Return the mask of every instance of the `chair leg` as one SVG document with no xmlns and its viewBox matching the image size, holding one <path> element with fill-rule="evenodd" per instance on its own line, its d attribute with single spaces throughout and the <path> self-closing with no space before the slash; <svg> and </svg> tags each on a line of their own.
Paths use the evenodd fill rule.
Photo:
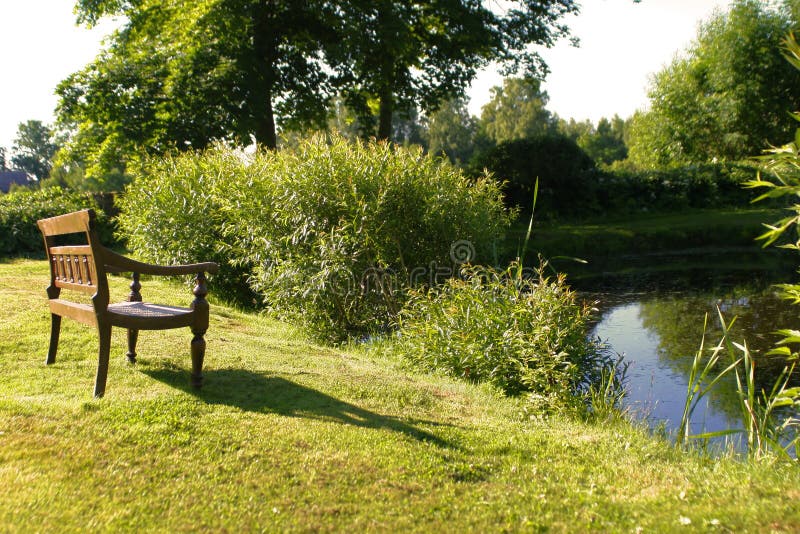
<svg viewBox="0 0 800 534">
<path fill-rule="evenodd" d="M 206 343 L 204 339 L 205 330 L 200 330 L 192 329 L 194 336 L 191 342 L 192 372 L 191 377 L 191 385 L 196 388 L 202 387 L 203 379 L 202 370 L 206 346 Z"/>
<path fill-rule="evenodd" d="M 134 364 L 136 363 L 136 346 L 138 338 L 138 330 L 129 329 L 127 332 L 128 342 L 128 351 L 126 354 L 129 363 Z"/>
<path fill-rule="evenodd" d="M 111 325 L 98 325 L 99 337 L 99 347 L 98 366 L 95 384 L 94 396 L 97 398 L 103 397 L 105 391 L 109 362 L 111 339 Z"/>
<path fill-rule="evenodd" d="M 55 363 L 57 350 L 59 341 L 61 322 L 61 316 L 55 314 L 51 314 L 51 332 L 49 348 L 46 363 L 49 365 Z"/>
</svg>

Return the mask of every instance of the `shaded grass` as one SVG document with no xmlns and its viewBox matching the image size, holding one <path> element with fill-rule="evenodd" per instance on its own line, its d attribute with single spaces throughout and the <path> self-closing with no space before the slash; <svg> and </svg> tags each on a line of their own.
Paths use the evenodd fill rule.
<svg viewBox="0 0 800 534">
<path fill-rule="evenodd" d="M 795 465 L 710 460 L 686 454 L 619 419 L 595 425 L 567 417 L 529 418 L 521 400 L 503 398 L 490 389 L 411 371 L 401 363 L 360 347 L 340 351 L 308 343 L 287 325 L 212 303 L 204 390 L 189 390 L 189 331 L 142 332 L 137 366 L 124 364 L 124 332 L 115 330 L 106 398 L 91 399 L 98 339 L 91 330 L 66 320 L 57 364 L 45 367 L 49 322 L 44 295 L 46 264 L 22 259 L 0 265 L 0 423 L 0 531 L 156 530 L 161 531 L 397 531 L 530 530 L 583 531 L 673 530 L 688 520 L 692 529 L 800 530 L 800 472 Z M 165 291 L 172 303 L 188 303 L 188 292 L 175 284 L 145 281 L 144 298 Z M 124 295 L 126 282 L 116 278 L 114 291 Z"/>
</svg>

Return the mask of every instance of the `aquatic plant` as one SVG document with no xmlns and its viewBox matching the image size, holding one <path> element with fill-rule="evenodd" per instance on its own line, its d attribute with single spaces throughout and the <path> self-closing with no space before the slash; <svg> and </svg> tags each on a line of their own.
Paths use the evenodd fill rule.
<svg viewBox="0 0 800 534">
<path fill-rule="evenodd" d="M 711 349 L 711 355 L 704 361 L 705 334 L 695 356 L 690 374 L 683 414 L 677 431 L 676 442 L 678 446 L 687 447 L 691 439 L 707 444 L 710 439 L 726 437 L 738 434 L 745 438 L 748 456 L 758 458 L 774 453 L 790 459 L 796 456 L 799 439 L 800 420 L 795 414 L 800 405 L 800 387 L 789 387 L 789 380 L 794 370 L 794 363 L 785 367 L 769 391 L 758 388 L 755 377 L 756 361 L 745 341 L 739 343 L 732 341 L 731 330 L 736 318 L 728 322 L 718 308 L 719 319 L 723 334 L 718 344 Z M 727 374 L 733 374 L 735 378 L 738 410 L 743 427 L 691 434 L 690 425 L 691 416 L 702 399 Z M 717 371 L 722 355 L 728 355 L 728 364 L 722 371 Z M 708 320 L 706 315 L 704 331 Z"/>
</svg>

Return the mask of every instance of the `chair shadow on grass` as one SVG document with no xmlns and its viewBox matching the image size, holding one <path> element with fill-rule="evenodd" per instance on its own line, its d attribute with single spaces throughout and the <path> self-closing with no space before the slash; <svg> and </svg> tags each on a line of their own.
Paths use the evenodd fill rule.
<svg viewBox="0 0 800 534">
<path fill-rule="evenodd" d="M 403 434 L 418 441 L 428 442 L 444 448 L 457 448 L 453 445 L 432 433 L 413 426 L 419 424 L 445 426 L 439 422 L 417 420 L 410 423 L 395 417 L 375 413 L 282 377 L 232 369 L 210 370 L 204 372 L 204 387 L 198 390 L 188 384 L 186 373 L 183 369 L 162 368 L 142 371 L 147 375 L 171 386 L 189 393 L 210 404 L 233 406 L 245 411 L 261 413 L 274 413 L 286 416 L 336 422 L 370 429 L 386 429 Z"/>
</svg>

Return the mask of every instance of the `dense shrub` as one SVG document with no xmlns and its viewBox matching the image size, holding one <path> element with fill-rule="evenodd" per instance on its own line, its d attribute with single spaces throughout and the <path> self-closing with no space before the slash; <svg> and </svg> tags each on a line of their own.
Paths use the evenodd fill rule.
<svg viewBox="0 0 800 534">
<path fill-rule="evenodd" d="M 317 137 L 300 144 L 296 150 L 259 154 L 252 164 L 248 184 L 226 196 L 231 221 L 228 234 L 246 263 L 253 267 L 253 285 L 273 311 L 305 324 L 317 338 L 337 342 L 346 338 L 366 336 L 387 329 L 402 306 L 406 287 L 433 282 L 438 275 L 449 276 L 456 260 L 491 261 L 494 241 L 501 238 L 509 221 L 497 184 L 488 178 L 471 182 L 447 162 L 424 156 L 420 150 L 409 150 L 376 143 L 349 143 L 340 138 Z M 460 245 L 470 258 L 458 257 Z"/>
<path fill-rule="evenodd" d="M 548 398 L 559 398 L 585 389 L 598 380 L 602 371 L 613 364 L 608 351 L 586 336 L 590 311 L 565 284 L 563 274 L 553 278 L 544 277 L 541 267 L 530 279 L 516 275 L 516 265 L 506 271 L 472 267 L 464 269 L 463 277 L 449 280 L 439 288 L 415 292 L 400 316 L 398 350 L 424 369 L 441 371 L 476 382 L 489 382 L 511 395 L 529 392 Z"/>
<path fill-rule="evenodd" d="M 234 189 L 247 187 L 247 167 L 239 153 L 219 147 L 205 152 L 191 152 L 148 160 L 135 180 L 117 202 L 121 212 L 118 217 L 118 225 L 121 232 L 128 240 L 128 245 L 138 256 L 147 261 L 166 264 L 214 261 L 220 264 L 220 273 L 214 277 L 214 293 L 238 304 L 252 306 L 255 295 L 248 288 L 248 270 L 240 264 L 240 258 L 232 253 L 223 233 L 224 226 L 229 223 L 229 217 L 222 209 L 223 198 Z"/>
<path fill-rule="evenodd" d="M 752 179 L 756 171 L 752 166 L 733 163 L 710 163 L 709 164 L 685 166 L 661 170 L 636 170 L 619 168 L 604 172 L 598 177 L 597 198 L 598 205 L 603 213 L 629 213 L 645 211 L 671 211 L 689 208 L 703 208 L 746 205 L 750 196 L 743 187 L 744 183 Z"/>
<path fill-rule="evenodd" d="M 476 157 L 471 166 L 473 174 L 488 169 L 498 180 L 506 182 L 505 191 L 508 205 L 528 209 L 532 206 L 534 185 L 539 180 L 539 196 L 537 200 L 537 211 L 548 216 L 576 216 L 596 211 L 595 191 L 597 184 L 595 164 L 591 158 L 569 137 L 558 134 L 550 134 L 502 143 Z"/>
<path fill-rule="evenodd" d="M 351 144 L 339 138 L 315 137 L 290 150 L 258 153 L 247 159 L 220 147 L 201 154 L 186 154 L 150 163 L 146 174 L 134 180 L 121 204 L 120 226 L 131 236 L 130 246 L 147 258 L 164 262 L 216 259 L 226 266 L 214 283 L 228 294 L 240 287 L 245 276 L 264 304 L 280 316 L 305 325 L 314 337 L 332 342 L 369 335 L 387 328 L 403 304 L 405 288 L 445 277 L 453 270 L 454 260 L 492 261 L 494 241 L 500 239 L 510 220 L 496 183 L 489 179 L 468 180 L 448 163 L 422 155 L 421 151 L 401 149 L 382 144 Z"/>
<path fill-rule="evenodd" d="M 643 170 L 620 164 L 601 170 L 596 168 L 590 158 L 569 138 L 550 135 L 500 144 L 479 156 L 472 163 L 472 172 L 485 168 L 492 172 L 497 180 L 507 182 L 505 186 L 506 202 L 510 205 L 528 209 L 532 202 L 534 183 L 539 179 L 539 195 L 536 210 L 545 217 L 582 218 L 598 215 L 672 211 L 690 208 L 741 206 L 748 202 L 748 194 L 741 186 L 755 175 L 756 170 L 751 165 L 735 163 L 713 163 L 677 167 L 659 170 Z"/>
<path fill-rule="evenodd" d="M 6 195 L 0 195 L 0 256 L 20 254 L 39 253 L 43 252 L 43 242 L 41 234 L 36 224 L 37 220 L 87 208 L 99 208 L 92 196 L 64 190 L 57 187 L 36 190 L 18 189 Z M 110 221 L 104 215 L 102 211 L 98 210 L 99 231 L 104 242 L 111 243 L 113 234 Z"/>
</svg>

